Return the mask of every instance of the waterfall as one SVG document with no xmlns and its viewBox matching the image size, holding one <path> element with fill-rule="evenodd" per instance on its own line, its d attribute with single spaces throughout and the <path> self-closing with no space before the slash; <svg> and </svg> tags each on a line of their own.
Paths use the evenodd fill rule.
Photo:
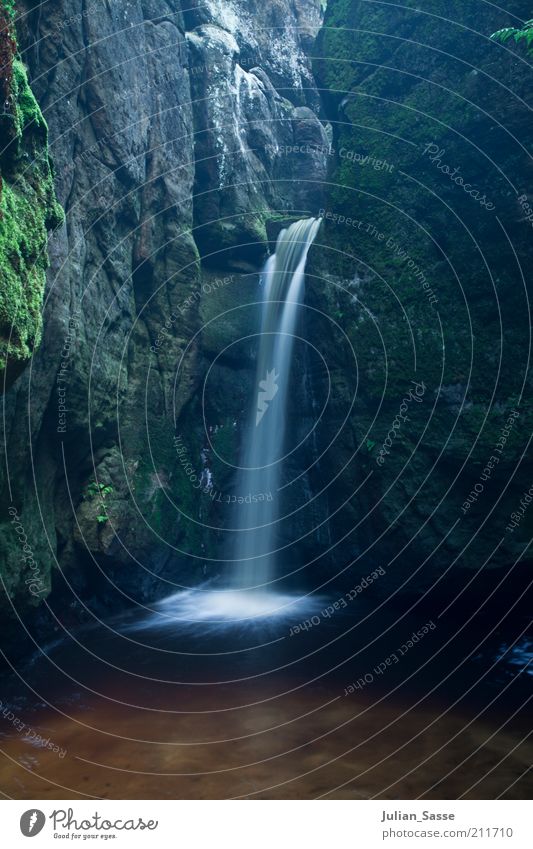
<svg viewBox="0 0 533 849">
<path fill-rule="evenodd" d="M 311 218 L 296 222 L 279 233 L 275 252 L 267 261 L 261 277 L 262 287 L 261 322 L 253 398 L 245 433 L 235 492 L 250 499 L 240 509 L 232 546 L 230 583 L 234 589 L 267 592 L 278 576 L 276 531 L 279 514 L 279 492 L 283 462 L 287 409 L 295 331 L 300 308 L 304 297 L 305 267 L 308 251 L 320 227 L 320 219 Z"/>
<path fill-rule="evenodd" d="M 199 633 L 204 634 L 206 621 L 213 627 L 269 626 L 270 621 L 297 623 L 323 604 L 325 599 L 315 594 L 292 595 L 278 591 L 273 584 L 283 576 L 276 555 L 279 512 L 279 490 L 282 478 L 287 409 L 290 386 L 292 353 L 298 316 L 304 295 L 305 267 L 308 251 L 320 227 L 320 218 L 297 221 L 279 234 L 274 255 L 269 258 L 261 275 L 261 318 L 258 330 L 259 341 L 253 395 L 247 421 L 234 493 L 241 497 L 237 520 L 233 526 L 231 548 L 227 555 L 229 576 L 222 587 L 214 588 L 211 583 L 175 593 L 158 603 L 149 617 L 131 624 L 133 630 L 180 625 L 200 628 Z"/>
</svg>

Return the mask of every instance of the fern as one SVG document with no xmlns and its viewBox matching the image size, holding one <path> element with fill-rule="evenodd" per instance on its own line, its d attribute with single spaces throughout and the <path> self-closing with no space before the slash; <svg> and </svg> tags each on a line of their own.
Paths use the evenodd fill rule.
<svg viewBox="0 0 533 849">
<path fill-rule="evenodd" d="M 525 22 L 521 28 L 507 27 L 494 32 L 490 37 L 493 40 L 503 44 L 512 39 L 517 43 L 525 42 L 526 48 L 529 52 L 533 52 L 532 48 L 533 42 L 533 19 L 532 19 Z"/>
</svg>

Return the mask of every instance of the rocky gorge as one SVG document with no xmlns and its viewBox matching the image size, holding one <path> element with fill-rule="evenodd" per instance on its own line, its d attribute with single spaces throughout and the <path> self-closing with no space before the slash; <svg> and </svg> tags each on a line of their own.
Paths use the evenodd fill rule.
<svg viewBox="0 0 533 849">
<path fill-rule="evenodd" d="M 312 439 L 292 459 L 286 474 L 301 474 L 300 488 L 283 496 L 296 515 L 285 535 L 302 540 L 290 563 L 305 564 L 308 587 L 351 585 L 378 566 L 385 571 L 372 592 L 402 602 L 432 592 L 481 600 L 512 570 L 510 595 L 526 584 L 531 560 L 527 548 L 533 509 L 512 533 L 504 529 L 531 483 L 525 459 L 531 428 L 531 375 L 522 356 L 530 341 L 526 268 L 530 230 L 517 198 L 528 191 L 530 125 L 527 112 L 531 70 L 519 46 L 503 48 L 488 39 L 493 31 L 527 15 L 527 4 L 513 0 L 504 12 L 482 3 L 371 4 L 350 0 L 206 0 L 60 0 L 38 4 L 17 0 L 17 101 L 29 100 L 24 67 L 37 103 L 20 133 L 18 162 L 35 194 L 27 200 L 40 221 L 28 224 L 37 241 L 10 275 L 30 296 L 17 311 L 29 315 L 11 385 L 4 396 L 4 455 L 0 534 L 3 617 L 13 624 L 18 616 L 46 631 L 81 620 L 164 596 L 169 587 L 216 579 L 222 569 L 224 533 L 243 420 L 254 377 L 251 341 L 258 276 L 281 227 L 292 220 L 322 214 L 323 224 L 307 264 L 306 334 L 316 348 L 296 351 L 298 379 L 292 398 L 297 436 L 306 437 L 327 398 Z M 0 160 L 5 188 L 14 166 Z M 10 510 L 31 551 L 31 568 Z M 27 591 L 37 576 L 39 592 Z"/>
</svg>

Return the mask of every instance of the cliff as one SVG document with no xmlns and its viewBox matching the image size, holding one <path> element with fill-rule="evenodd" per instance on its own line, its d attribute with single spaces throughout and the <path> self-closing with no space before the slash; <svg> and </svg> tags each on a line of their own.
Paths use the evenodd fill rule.
<svg viewBox="0 0 533 849">
<path fill-rule="evenodd" d="M 354 409 L 339 444 L 327 454 L 335 471 L 349 464 L 332 499 L 332 508 L 354 495 L 335 523 L 337 539 L 349 526 L 356 528 L 345 543 L 344 554 L 389 564 L 386 590 L 419 596 L 433 588 L 442 596 L 455 594 L 471 581 L 478 599 L 509 570 L 525 580 L 533 512 L 518 529 L 509 531 L 506 525 L 531 483 L 525 459 L 532 426 L 531 395 L 528 257 L 531 228 L 523 206 L 529 180 L 531 69 L 527 54 L 519 45 L 506 50 L 489 39 L 492 32 L 529 15 L 526 2 L 510 2 L 506 13 L 482 3 L 406 2 L 394 6 L 335 0 L 329 4 L 315 50 L 315 74 L 334 132 L 323 238 L 326 249 L 315 250 L 314 273 L 322 282 L 314 287 L 314 302 L 338 319 L 351 344 L 339 348 L 337 330 L 329 328 L 332 368 L 343 372 L 336 398 L 339 420 L 355 395 Z M 328 333 L 325 323 L 315 333 Z M 369 474 L 368 485 L 357 486 Z"/>
<path fill-rule="evenodd" d="M 377 564 L 387 566 L 377 591 L 419 597 L 434 587 L 444 596 L 473 579 L 474 598 L 522 558 L 533 511 L 511 532 L 505 528 L 530 482 L 522 460 L 531 429 L 530 376 L 522 354 L 530 348 L 525 264 L 530 225 L 523 210 L 528 167 L 530 68 L 522 52 L 490 42 L 489 33 L 527 14 L 526 4 L 513 0 L 505 14 L 483 3 L 370 4 L 348 0 L 329 0 L 323 26 L 320 0 L 216 0 L 182 3 L 172 0 L 59 0 L 36 9 L 30 2 L 18 4 L 20 55 L 50 133 L 27 86 L 22 64 L 15 63 L 18 98 L 33 119 L 19 121 L 16 161 L 47 145 L 55 165 L 55 189 L 67 219 L 50 240 L 42 344 L 5 399 L 6 457 L 0 532 L 2 573 L 8 593 L 1 610 L 23 612 L 47 597 L 65 625 L 83 618 L 85 604 L 100 614 L 219 574 L 228 517 L 219 503 L 194 485 L 209 472 L 219 493 L 228 492 L 253 376 L 252 345 L 257 316 L 251 306 L 262 264 L 282 221 L 323 211 L 324 226 L 309 259 L 307 332 L 330 372 L 297 354 L 296 429 L 305 438 L 332 381 L 328 410 L 314 431 L 310 455 L 291 459 L 307 493 L 325 492 L 294 525 L 302 560 L 324 553 L 308 579 L 348 581 Z M 47 229 L 58 222 L 46 152 L 25 194 L 9 212 L 32 237 L 7 266 L 18 294 L 5 303 L 32 302 L 19 335 L 21 362 L 37 345 Z M 11 508 L 32 552 L 24 560 Z M 36 274 L 30 287 L 22 264 Z M 212 444 L 206 455 L 205 426 Z"/>
<path fill-rule="evenodd" d="M 184 434 L 193 467 L 202 469 L 202 381 L 218 351 L 220 338 L 229 341 L 234 327 L 248 327 L 254 316 L 236 313 L 244 291 L 251 294 L 268 247 L 266 226 L 289 215 L 298 217 L 318 210 L 320 181 L 326 177 L 325 132 L 318 118 L 319 99 L 306 50 L 321 21 L 319 0 L 185 3 L 150 0 L 109 3 L 65 0 L 34 9 L 33 4 L 18 3 L 21 55 L 30 70 L 31 84 L 50 129 L 50 151 L 56 165 L 55 191 L 66 212 L 66 223 L 51 239 L 43 341 L 30 366 L 6 398 L 6 436 L 9 460 L 4 479 L 0 547 L 5 588 L 18 611 L 39 604 L 52 590 L 65 622 L 83 615 L 69 588 L 107 610 L 168 591 L 165 579 L 199 580 L 218 536 L 203 529 L 201 518 L 218 508 L 196 492 L 180 468 L 174 442 L 176 432 Z M 241 410 L 252 366 L 246 349 L 244 358 L 221 357 L 211 370 L 213 391 L 204 413 L 232 452 L 232 422 Z M 40 593 L 27 593 L 28 571 L 7 509 L 15 509 L 39 569 Z M 285 148 L 298 148 L 296 172 L 286 165 Z M 306 193 L 298 177 L 313 171 L 314 186 Z M 297 17 L 303 14 L 308 22 L 300 39 Z M 223 462 L 218 464 L 218 486 L 224 482 Z"/>
</svg>

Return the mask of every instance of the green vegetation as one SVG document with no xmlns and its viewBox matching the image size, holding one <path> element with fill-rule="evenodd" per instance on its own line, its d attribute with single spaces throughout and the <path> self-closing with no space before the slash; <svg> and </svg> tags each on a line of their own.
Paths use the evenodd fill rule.
<svg viewBox="0 0 533 849">
<path fill-rule="evenodd" d="M 4 95 L 3 111 L 0 117 L 0 127 L 3 143 L 0 153 L 0 266 L 2 270 L 2 284 L 0 292 L 0 380 L 9 360 L 13 370 L 13 377 L 17 375 L 40 342 L 42 327 L 41 309 L 48 263 L 47 248 L 48 232 L 63 222 L 63 212 L 55 197 L 51 165 L 48 154 L 48 130 L 41 111 L 29 85 L 25 68 L 15 54 L 16 42 L 11 22 L 14 16 L 14 3 L 0 0 L 0 60 L 4 65 L 3 79 Z"/>
<path fill-rule="evenodd" d="M 16 54 L 17 46 L 13 25 L 14 11 L 12 3 L 5 0 L 0 0 L 0 105 L 0 126 L 4 129 L 2 125 L 5 124 L 4 118 L 10 118 L 9 106 L 11 94 L 11 90 L 13 71 L 13 61 Z M 0 177 L 0 194 L 1 192 L 1 179 Z"/>
<path fill-rule="evenodd" d="M 6 13 L 10 20 L 14 20 L 15 16 L 15 0 L 2 0 L 2 4 Z"/>
<path fill-rule="evenodd" d="M 107 511 L 107 506 L 105 502 L 106 497 L 114 491 L 112 486 L 92 481 L 87 487 L 83 495 L 84 500 L 98 500 L 98 506 L 100 511 L 96 516 L 96 521 L 100 524 L 106 523 L 109 518 Z"/>
<path fill-rule="evenodd" d="M 527 349 L 529 328 L 522 303 L 523 293 L 512 254 L 502 246 L 496 219 L 448 178 L 453 169 L 495 204 L 499 217 L 516 220 L 512 197 L 494 164 L 507 155 L 513 176 L 524 166 L 510 140 L 497 134 L 499 125 L 511 129 L 522 121 L 506 91 L 507 59 L 486 48 L 486 38 L 477 32 L 490 32 L 498 26 L 498 11 L 487 7 L 475 31 L 471 25 L 471 12 L 456 0 L 445 5 L 450 24 L 435 26 L 435 15 L 442 14 L 443 4 L 429 0 L 421 14 L 415 11 L 420 4 L 410 0 L 400 8 L 365 3 L 360 0 L 340 0 L 327 6 L 326 21 L 315 46 L 314 70 L 334 132 L 330 182 L 324 206 L 332 216 L 324 221 L 321 238 L 331 249 L 325 260 L 312 248 L 309 263 L 317 275 L 345 285 L 358 274 L 360 283 L 331 295 L 327 311 L 339 321 L 355 347 L 365 389 L 364 402 L 357 410 L 359 432 L 363 434 L 372 421 L 386 379 L 385 406 L 401 398 L 412 364 L 412 343 L 417 345 L 417 367 L 428 385 L 468 388 L 470 398 L 446 447 L 452 456 L 462 455 L 474 439 L 491 403 L 493 389 L 486 375 L 501 368 L 497 394 L 499 408 L 493 408 L 472 456 L 482 460 L 501 424 L 502 410 L 515 405 L 520 374 L 507 350 Z M 445 442 L 454 410 L 442 405 L 423 439 L 435 447 Z M 493 296 L 502 304 L 504 351 L 500 365 L 494 341 L 501 338 Z M 512 232 L 521 256 L 526 256 L 528 229 L 520 225 Z M 532 44 L 531 20 L 514 34 L 516 41 Z M 430 142 L 439 153 L 435 164 L 424 152 Z M 419 279 L 425 279 L 438 300 L 431 302 Z M 517 94 L 527 98 L 527 80 L 517 82 Z M 476 308 L 468 317 L 464 304 L 474 298 Z M 370 440 L 382 440 L 383 434 L 374 427 Z M 385 163 L 387 167 L 372 167 L 370 157 Z M 483 245 L 483 262 L 474 247 Z M 464 26 L 460 40 L 457 36 L 457 24 Z M 481 57 L 472 71 L 472 56 Z M 386 362 L 381 351 L 392 352 Z"/>
<path fill-rule="evenodd" d="M 490 37 L 492 40 L 497 41 L 503 44 L 512 39 L 517 43 L 525 42 L 525 46 L 531 54 L 533 51 L 533 19 L 532 19 L 525 22 L 521 28 L 507 27 L 494 32 Z"/>
</svg>

